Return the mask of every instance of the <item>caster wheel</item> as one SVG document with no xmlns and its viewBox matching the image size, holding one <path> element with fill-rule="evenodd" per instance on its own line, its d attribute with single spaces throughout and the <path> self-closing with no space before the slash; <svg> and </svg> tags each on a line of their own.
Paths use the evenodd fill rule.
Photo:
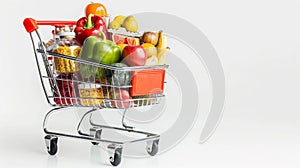
<svg viewBox="0 0 300 168">
<path fill-rule="evenodd" d="M 48 135 L 46 136 L 45 137 L 45 138 L 47 150 L 50 155 L 54 155 L 56 154 L 58 150 L 58 146 L 57 145 L 58 139 L 57 137 L 53 137 L 53 136 Z"/>
<path fill-rule="evenodd" d="M 159 140 L 155 140 L 147 144 L 147 153 L 151 156 L 155 156 L 158 152 L 158 146 Z"/>
<path fill-rule="evenodd" d="M 90 142 L 94 145 L 98 145 L 100 143 L 96 142 Z"/>
<path fill-rule="evenodd" d="M 118 166 L 120 164 L 121 160 L 122 149 L 120 148 L 119 148 L 115 150 L 114 157 L 110 157 L 109 159 L 111 164 L 114 166 Z"/>
<path fill-rule="evenodd" d="M 91 130 L 91 134 L 93 134 L 94 131 L 94 135 L 92 135 L 94 137 L 98 139 L 102 138 L 101 137 L 102 130 L 100 129 L 92 131 L 92 128 Z M 92 142 L 94 141 L 90 142 L 94 145 L 98 145 L 100 143 L 98 142 Z"/>
<path fill-rule="evenodd" d="M 122 152 L 122 146 L 119 146 L 113 145 L 112 144 L 108 146 L 109 152 L 110 157 L 109 158 L 110 163 L 114 166 L 118 166 L 121 162 Z"/>
</svg>

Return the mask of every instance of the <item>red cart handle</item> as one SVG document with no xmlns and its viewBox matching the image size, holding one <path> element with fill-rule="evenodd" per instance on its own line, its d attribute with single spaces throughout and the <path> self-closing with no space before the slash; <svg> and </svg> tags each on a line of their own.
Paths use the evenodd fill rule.
<svg viewBox="0 0 300 168">
<path fill-rule="evenodd" d="M 49 21 L 41 20 L 37 21 L 31 18 L 25 18 L 23 22 L 23 24 L 27 32 L 30 33 L 37 29 L 38 29 L 38 25 L 43 25 L 60 26 L 72 26 L 76 24 L 76 21 Z"/>
</svg>

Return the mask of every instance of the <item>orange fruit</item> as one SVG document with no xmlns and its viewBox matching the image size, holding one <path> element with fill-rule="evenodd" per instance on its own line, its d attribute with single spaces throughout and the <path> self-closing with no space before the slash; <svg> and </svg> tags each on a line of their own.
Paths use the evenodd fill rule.
<svg viewBox="0 0 300 168">
<path fill-rule="evenodd" d="M 89 14 L 94 14 L 95 16 L 106 17 L 108 16 L 107 13 L 106 7 L 103 4 L 99 3 L 90 3 L 92 4 L 88 4 L 85 9 L 86 16 L 87 18 Z"/>
</svg>

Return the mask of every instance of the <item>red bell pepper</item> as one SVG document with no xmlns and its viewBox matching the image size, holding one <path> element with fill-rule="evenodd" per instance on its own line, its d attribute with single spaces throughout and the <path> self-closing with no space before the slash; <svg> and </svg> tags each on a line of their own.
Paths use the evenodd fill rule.
<svg viewBox="0 0 300 168">
<path fill-rule="evenodd" d="M 91 36 L 96 36 L 101 38 L 98 33 L 101 31 L 104 33 L 105 37 L 107 37 L 107 31 L 105 22 L 102 18 L 98 16 L 94 16 L 93 14 L 89 14 L 89 16 L 87 17 L 83 17 L 77 21 L 77 23 L 74 31 L 76 35 L 75 40 L 81 45 L 83 45 L 84 40 L 88 37 Z"/>
</svg>

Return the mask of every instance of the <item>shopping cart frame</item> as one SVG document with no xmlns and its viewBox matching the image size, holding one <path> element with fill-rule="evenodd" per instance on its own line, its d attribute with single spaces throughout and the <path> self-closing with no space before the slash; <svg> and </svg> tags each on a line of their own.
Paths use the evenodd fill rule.
<svg viewBox="0 0 300 168">
<path fill-rule="evenodd" d="M 126 124 L 124 119 L 125 119 L 126 112 L 129 108 L 133 108 L 135 107 L 118 108 L 124 110 L 122 117 L 122 127 L 117 127 L 99 124 L 94 122 L 92 118 L 94 112 L 98 111 L 104 108 L 115 108 L 117 107 L 103 106 L 97 106 L 89 107 L 89 110 L 82 115 L 77 127 L 77 134 L 72 134 L 49 130 L 47 126 L 49 118 L 57 112 L 63 109 L 71 109 L 81 107 L 83 107 L 77 104 L 58 104 L 51 102 L 51 97 L 48 95 L 44 79 L 47 78 L 52 90 L 59 90 L 56 81 L 50 79 L 54 79 L 54 75 L 50 68 L 49 62 L 47 59 L 49 55 L 55 56 L 62 59 L 67 59 L 94 66 L 99 66 L 116 70 L 120 70 L 124 68 L 110 66 L 89 61 L 60 54 L 49 52 L 46 47 L 44 42 L 43 42 L 38 30 L 38 25 L 49 25 L 53 26 L 60 25 L 74 25 L 77 23 L 73 21 L 37 21 L 31 18 L 26 18 L 23 23 L 27 31 L 30 35 L 30 38 L 32 43 L 39 75 L 43 90 L 45 94 L 47 102 L 54 108 L 52 109 L 45 115 L 43 123 L 43 130 L 46 135 L 45 137 L 45 141 L 48 152 L 51 155 L 56 155 L 58 148 L 57 144 L 58 140 L 58 137 L 62 137 L 75 138 L 90 141 L 95 145 L 102 143 L 108 143 L 107 147 L 109 154 L 109 160 L 112 165 L 116 166 L 120 164 L 121 160 L 123 145 L 143 141 L 147 142 L 146 149 L 147 153 L 152 156 L 157 155 L 160 135 L 143 131 L 135 130 L 135 128 Z M 145 135 L 145 137 L 126 141 L 115 141 L 107 139 L 103 139 L 101 136 L 102 130 L 113 130 L 122 131 Z M 162 66 L 148 66 L 126 67 L 127 71 L 154 69 L 167 69 L 167 64 Z M 89 132 L 84 132 L 81 128 L 83 121 L 88 118 L 90 127 Z M 42 64 L 44 64 L 47 76 L 43 75 L 42 68 L 43 68 Z M 165 95 L 157 95 L 154 99 L 163 98 Z M 34 40 L 33 33 L 36 32 L 37 42 Z M 153 105 L 158 103 L 157 101 L 153 101 L 148 105 Z M 141 101 L 146 100 L 142 98 Z"/>
</svg>

